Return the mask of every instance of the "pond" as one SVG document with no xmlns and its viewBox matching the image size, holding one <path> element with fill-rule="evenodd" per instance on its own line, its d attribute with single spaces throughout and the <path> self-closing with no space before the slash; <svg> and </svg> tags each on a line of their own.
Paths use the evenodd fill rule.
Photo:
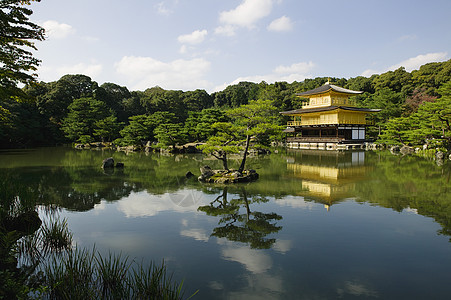
<svg viewBox="0 0 451 300">
<path fill-rule="evenodd" d="M 386 152 L 346 152 L 280 149 L 271 155 L 250 158 L 247 167 L 257 170 L 261 178 L 253 183 L 223 186 L 202 184 L 197 181 L 200 166 L 222 167 L 220 161 L 201 155 L 170 155 L 80 150 L 65 148 L 44 148 L 0 152 L 0 183 L 19 185 L 20 197 L 35 197 L 42 220 L 49 217 L 49 211 L 56 209 L 60 218 L 66 218 L 77 246 L 92 249 L 93 245 L 102 253 L 121 253 L 142 263 L 164 261 L 174 280 L 184 283 L 186 296 L 198 291 L 194 299 L 447 299 L 451 293 L 451 162 L 438 165 L 433 161 L 410 156 L 396 156 Z M 105 173 L 100 167 L 102 160 L 110 156 L 125 164 L 125 168 Z M 189 170 L 197 176 L 188 179 L 184 176 Z M 238 167 L 238 161 L 231 161 L 231 167 Z"/>
</svg>

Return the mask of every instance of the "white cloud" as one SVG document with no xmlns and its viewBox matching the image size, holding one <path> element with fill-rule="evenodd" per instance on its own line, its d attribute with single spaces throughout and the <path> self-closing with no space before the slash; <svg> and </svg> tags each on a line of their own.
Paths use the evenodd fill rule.
<svg viewBox="0 0 451 300">
<path fill-rule="evenodd" d="M 274 0 L 243 0 L 243 2 L 235 8 L 231 10 L 221 12 L 219 17 L 219 21 L 223 24 L 241 27 L 253 28 L 256 22 L 270 14 L 273 6 Z M 231 29 L 229 26 L 229 30 Z"/>
<path fill-rule="evenodd" d="M 186 90 L 205 89 L 209 87 L 210 83 L 204 79 L 210 68 L 210 62 L 202 58 L 197 58 L 189 60 L 185 60 L 181 59 L 170 62 L 163 62 L 150 57 L 145 57 L 125 56 L 120 61 L 115 64 L 116 71 L 126 79 L 132 90 L 143 90 L 157 85 L 165 89 L 179 89 Z"/>
<path fill-rule="evenodd" d="M 155 6 L 156 9 L 158 14 L 162 15 L 167 16 L 173 13 L 174 12 L 173 8 L 178 4 L 179 0 L 174 0 L 172 1 L 166 0 L 158 3 Z M 172 7 L 172 9 L 167 7 L 170 6 Z M 173 3 L 168 3 L 168 2 L 172 2 Z"/>
<path fill-rule="evenodd" d="M 213 91 L 220 91 L 226 88 L 227 86 L 237 84 L 242 81 L 246 81 L 258 83 L 262 81 L 269 83 L 279 82 L 284 81 L 290 83 L 294 81 L 302 81 L 306 78 L 313 76 L 309 74 L 316 65 L 312 62 L 302 62 L 300 63 L 296 63 L 289 66 L 279 66 L 274 69 L 272 73 L 264 75 L 256 75 L 239 77 L 231 82 L 220 85 L 215 87 Z"/>
<path fill-rule="evenodd" d="M 280 74 L 305 73 L 310 72 L 310 71 L 315 65 L 311 61 L 309 62 L 305 62 L 295 63 L 289 66 L 284 66 L 282 65 L 275 68 L 275 73 Z"/>
<path fill-rule="evenodd" d="M 83 74 L 88 76 L 95 77 L 99 75 L 102 72 L 103 68 L 101 64 L 92 64 L 80 63 L 75 65 L 69 66 L 64 66 L 60 68 L 59 69 L 60 73 L 62 73 L 62 75 L 67 74 Z"/>
<path fill-rule="evenodd" d="M 283 31 L 288 31 L 292 30 L 293 26 L 293 24 L 290 18 L 285 16 L 281 16 L 283 17 L 276 19 L 271 22 L 267 28 L 270 31 L 282 32 Z"/>
<path fill-rule="evenodd" d="M 188 49 L 186 45 L 182 45 L 179 50 L 179 53 L 183 54 L 187 53 Z"/>
<path fill-rule="evenodd" d="M 410 58 L 399 63 L 391 66 L 385 69 L 380 70 L 370 69 L 365 70 L 361 75 L 367 77 L 369 77 L 374 74 L 380 74 L 389 71 L 393 71 L 403 66 L 408 72 L 419 69 L 419 67 L 425 64 L 433 62 L 440 62 L 444 61 L 448 59 L 448 52 L 437 52 L 435 53 L 431 53 L 415 56 L 417 57 Z"/>
<path fill-rule="evenodd" d="M 158 14 L 163 15 L 168 15 L 172 13 L 172 11 L 166 7 L 164 2 L 160 2 L 155 5 L 155 6 L 157 10 Z"/>
<path fill-rule="evenodd" d="M 47 35 L 49 39 L 62 39 L 74 33 L 75 31 L 72 26 L 64 23 L 60 23 L 51 19 L 40 24 L 45 30 Z"/>
<path fill-rule="evenodd" d="M 447 53 L 445 52 L 440 52 L 436 53 L 430 53 L 423 55 L 419 55 L 415 57 L 407 59 L 408 60 L 403 61 L 400 63 L 389 67 L 388 70 L 395 70 L 399 68 L 400 67 L 405 67 L 406 71 L 411 71 L 417 69 L 422 65 L 432 62 L 438 62 L 447 60 Z"/>
<path fill-rule="evenodd" d="M 39 74 L 40 80 L 48 81 L 52 81 L 57 80 L 64 75 L 71 74 L 81 74 L 86 75 L 94 79 L 93 80 L 101 74 L 103 70 L 103 66 L 101 64 L 94 62 L 90 63 L 80 63 L 72 65 L 64 65 L 55 67 L 53 66 L 47 66 L 45 65 L 39 68 Z"/>
<path fill-rule="evenodd" d="M 182 35 L 178 37 L 178 41 L 181 43 L 188 44 L 199 44 L 203 42 L 208 33 L 207 30 L 196 30 L 190 34 Z"/>
<path fill-rule="evenodd" d="M 216 28 L 215 29 L 215 34 L 227 36 L 233 36 L 236 34 L 235 31 L 236 27 L 231 25 L 226 25 L 224 26 L 220 26 Z"/>
</svg>

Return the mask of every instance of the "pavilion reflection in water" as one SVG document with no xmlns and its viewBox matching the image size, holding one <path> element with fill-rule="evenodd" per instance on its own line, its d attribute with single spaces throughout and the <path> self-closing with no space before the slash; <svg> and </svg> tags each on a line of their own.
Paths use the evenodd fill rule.
<svg viewBox="0 0 451 300">
<path fill-rule="evenodd" d="M 323 204 L 328 211 L 331 205 L 341 200 L 355 196 L 354 192 L 357 182 L 364 179 L 369 167 L 365 165 L 365 151 L 332 151 L 310 150 L 288 150 L 291 156 L 287 160 L 287 168 L 290 176 L 302 179 L 302 190 L 301 195 Z"/>
</svg>

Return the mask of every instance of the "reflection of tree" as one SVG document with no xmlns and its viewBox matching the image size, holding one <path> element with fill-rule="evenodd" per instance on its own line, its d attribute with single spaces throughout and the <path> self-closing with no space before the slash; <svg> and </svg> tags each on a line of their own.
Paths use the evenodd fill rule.
<svg viewBox="0 0 451 300">
<path fill-rule="evenodd" d="M 451 169 L 448 163 L 439 168 L 433 161 L 413 156 L 406 156 L 401 159 L 388 153 L 381 153 L 376 166 L 371 174 L 372 179 L 361 183 L 356 188 L 356 192 L 358 201 L 363 201 L 372 203 L 398 211 L 402 211 L 405 209 L 415 209 L 419 215 L 431 217 L 442 226 L 440 234 L 451 236 Z"/>
<path fill-rule="evenodd" d="M 41 227 L 41 221 L 35 209 L 35 204 L 33 201 L 34 193 L 28 189 L 19 185 L 13 176 L 7 176 L 4 174 L 1 179 L 0 184 L 0 299 L 15 299 L 16 295 L 27 296 L 23 291 L 24 287 L 31 285 L 30 279 L 36 267 L 36 264 L 18 264 L 17 243 L 21 238 L 31 235 Z M 22 196 L 17 196 L 20 191 Z"/>
<path fill-rule="evenodd" d="M 222 238 L 226 238 L 231 241 L 235 241 L 249 244 L 251 248 L 264 249 L 269 249 L 275 243 L 276 239 L 265 237 L 268 235 L 279 231 L 283 228 L 277 225 L 276 221 L 281 220 L 281 216 L 275 213 L 264 213 L 256 211 L 251 211 L 250 204 L 264 203 L 269 201 L 267 198 L 259 196 L 252 196 L 250 200 L 244 187 L 239 194 L 239 198 L 228 201 L 227 196 L 229 190 L 225 187 L 222 194 L 208 205 L 199 207 L 198 210 L 202 211 L 211 216 L 222 216 L 219 221 L 220 226 L 213 230 L 212 236 Z M 240 210 L 241 207 L 245 210 Z"/>
</svg>

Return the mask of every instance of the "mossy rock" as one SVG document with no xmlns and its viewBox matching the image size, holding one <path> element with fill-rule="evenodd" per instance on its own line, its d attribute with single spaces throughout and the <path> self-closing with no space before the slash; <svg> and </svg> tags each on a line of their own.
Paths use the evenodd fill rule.
<svg viewBox="0 0 451 300">
<path fill-rule="evenodd" d="M 204 174 L 199 177 L 199 181 L 207 183 L 225 184 L 238 183 L 242 183 L 251 182 L 257 180 L 259 177 L 258 173 L 254 170 L 246 170 L 241 173 L 235 170 L 213 170 L 211 177 Z"/>
</svg>

